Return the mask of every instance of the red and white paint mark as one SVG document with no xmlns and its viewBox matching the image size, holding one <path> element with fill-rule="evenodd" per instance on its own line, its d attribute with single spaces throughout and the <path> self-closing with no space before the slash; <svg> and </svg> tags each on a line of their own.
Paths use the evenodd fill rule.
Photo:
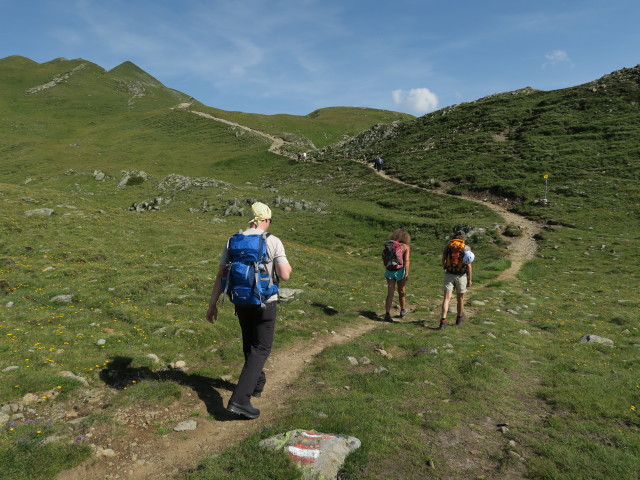
<svg viewBox="0 0 640 480">
<path fill-rule="evenodd" d="M 287 452 L 290 457 L 293 460 L 302 464 L 313 464 L 320 455 L 321 451 L 320 440 L 329 440 L 335 438 L 335 435 L 323 434 L 318 434 L 313 431 L 307 431 L 300 434 L 300 441 L 287 447 Z"/>
</svg>

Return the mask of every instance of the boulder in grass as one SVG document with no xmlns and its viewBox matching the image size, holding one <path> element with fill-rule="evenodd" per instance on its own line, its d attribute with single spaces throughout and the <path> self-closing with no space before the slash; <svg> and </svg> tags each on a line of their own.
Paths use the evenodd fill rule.
<svg viewBox="0 0 640 480">
<path fill-rule="evenodd" d="M 54 210 L 49 208 L 41 208 L 39 209 L 35 209 L 26 211 L 25 214 L 27 216 L 50 216 L 54 214 Z"/>
<path fill-rule="evenodd" d="M 595 335 L 591 335 L 587 334 L 581 338 L 580 343 L 584 343 L 604 345 L 613 347 L 614 343 L 613 340 L 603 337 Z"/>
<path fill-rule="evenodd" d="M 360 440 L 346 435 L 319 433 L 312 430 L 294 430 L 286 433 L 274 436 L 261 441 L 259 446 L 285 452 L 302 471 L 302 478 L 306 480 L 331 479 L 337 479 L 337 475 L 347 456 L 361 446 Z"/>
<path fill-rule="evenodd" d="M 56 303 L 72 303 L 73 299 L 73 295 L 71 294 L 60 294 L 62 295 L 57 295 L 51 298 L 49 302 Z"/>
</svg>

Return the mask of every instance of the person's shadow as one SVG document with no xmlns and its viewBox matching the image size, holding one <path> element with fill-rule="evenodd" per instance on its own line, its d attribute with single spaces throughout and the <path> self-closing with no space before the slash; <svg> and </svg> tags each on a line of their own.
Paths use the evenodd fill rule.
<svg viewBox="0 0 640 480">
<path fill-rule="evenodd" d="M 236 385 L 224 380 L 211 378 L 195 374 L 189 374 L 179 369 L 171 368 L 155 371 L 147 367 L 135 367 L 131 366 L 133 359 L 128 357 L 115 357 L 108 363 L 107 367 L 100 371 L 99 376 L 105 384 L 117 390 L 121 390 L 143 380 L 172 381 L 190 388 L 196 393 L 205 406 L 209 414 L 219 421 L 235 420 L 239 418 L 227 411 L 223 404 L 222 398 L 218 392 L 219 389 L 233 390 Z"/>
</svg>

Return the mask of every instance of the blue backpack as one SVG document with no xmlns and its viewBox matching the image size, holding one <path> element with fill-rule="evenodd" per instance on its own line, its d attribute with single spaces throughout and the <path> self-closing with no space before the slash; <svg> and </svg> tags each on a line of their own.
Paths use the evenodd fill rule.
<svg viewBox="0 0 640 480">
<path fill-rule="evenodd" d="M 266 239 L 269 234 L 265 233 L 261 234 L 247 235 L 238 232 L 228 240 L 228 261 L 226 265 L 226 274 L 223 278 L 223 292 L 227 294 L 233 304 L 243 306 L 264 306 L 265 301 L 278 292 L 278 285 L 274 283 L 265 265 L 272 260 L 268 258 Z"/>
</svg>

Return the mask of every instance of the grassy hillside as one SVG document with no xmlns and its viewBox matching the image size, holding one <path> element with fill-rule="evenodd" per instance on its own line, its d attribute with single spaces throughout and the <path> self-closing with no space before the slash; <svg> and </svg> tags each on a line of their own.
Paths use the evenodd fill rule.
<svg viewBox="0 0 640 480">
<path fill-rule="evenodd" d="M 321 110 L 306 117 L 264 116 L 214 110 L 195 103 L 190 107 L 279 136 L 283 132 L 309 139 L 317 147 L 375 124 L 398 119 L 322 151 L 322 163 L 300 163 L 269 153 L 266 139 L 174 107 L 190 97 L 167 88 L 128 62 L 108 72 L 84 60 L 57 60 L 40 65 L 18 56 L 0 60 L 0 356 L 0 465 L 0 478 L 47 479 L 93 455 L 93 446 L 117 450 L 108 474 L 124 474 L 135 465 L 130 438 L 166 436 L 169 442 L 181 442 L 187 434 L 172 431 L 185 416 L 217 421 L 192 380 L 205 381 L 210 395 L 232 387 L 242 364 L 237 325 L 228 304 L 214 327 L 203 320 L 220 250 L 227 235 L 245 226 L 248 216 L 224 215 L 232 204 L 245 209 L 256 199 L 273 206 L 273 233 L 282 238 L 295 272 L 286 286 L 303 290 L 295 299 L 281 305 L 274 349 L 285 352 L 292 344 L 360 322 L 370 322 L 382 311 L 386 287 L 381 273 L 380 248 L 391 231 L 402 226 L 412 234 L 412 277 L 408 286 L 409 318 L 405 323 L 384 324 L 347 344 L 329 348 L 310 364 L 276 412 L 265 412 L 269 426 L 177 478 L 296 478 L 290 465 L 255 451 L 258 439 L 298 427 L 354 435 L 363 446 L 348 458 L 341 479 L 505 478 L 636 478 L 640 467 L 638 357 L 639 246 L 637 175 L 637 69 L 618 72 L 588 85 L 555 92 L 525 91 L 500 95 L 407 121 L 388 112 L 343 108 Z M 439 187 L 501 201 L 544 224 L 536 259 L 526 264 L 516 280 L 496 282 L 497 274 L 508 266 L 502 218 L 478 204 L 389 182 L 350 158 L 369 158 L 372 153 L 382 153 L 387 171 L 426 189 Z M 469 318 L 464 326 L 435 332 L 441 295 L 440 250 L 452 227 L 459 223 L 485 230 L 471 242 L 476 256 L 475 284 L 467 296 Z M 579 343 L 585 334 L 610 338 L 614 346 Z M 535 203 L 543 194 L 542 172 L 549 171 L 549 204 Z M 124 420 L 147 411 L 158 415 L 142 425 Z M 132 211 L 129 207 L 146 201 L 158 210 Z M 185 373 L 166 368 L 178 361 L 186 362 Z M 133 169 L 149 175 L 122 182 Z M 30 212 L 42 208 L 54 210 L 50 217 Z M 53 298 L 60 294 L 72 295 L 70 304 Z M 372 362 L 349 363 L 350 356 Z M 52 81 L 47 89 L 26 93 Z"/>
<path fill-rule="evenodd" d="M 152 171 L 160 175 L 178 171 L 187 175 L 209 175 L 216 172 L 215 164 L 259 155 L 266 150 L 264 138 L 195 115 L 185 110 L 174 110 L 177 105 L 191 101 L 187 95 L 168 88 L 130 62 L 126 62 L 108 72 L 96 65 L 81 59 L 72 60 L 58 59 L 41 65 L 21 57 L 0 58 L 0 74 L 4 80 L 0 84 L 0 152 L 3 180 L 9 182 L 23 182 L 25 177 L 53 173 L 47 166 L 72 168 L 80 164 L 86 169 L 106 167 L 125 168 L 129 166 Z M 305 117 L 286 115 L 270 116 L 227 112 L 202 106 L 196 102 L 193 108 L 279 136 L 298 145 L 298 150 L 307 150 L 315 144 L 325 145 L 381 122 L 399 118 L 413 118 L 407 115 L 370 109 L 339 108 L 320 110 Z"/>
<path fill-rule="evenodd" d="M 640 161 L 640 148 L 636 140 L 640 134 L 640 66 L 618 71 L 585 85 L 549 92 L 527 89 L 495 95 L 470 103 L 453 106 L 424 116 L 413 121 L 375 127 L 347 141 L 318 152 L 317 158 L 325 160 L 344 157 L 368 159 L 379 153 L 383 155 L 388 172 L 410 183 L 427 187 L 448 186 L 450 192 L 478 192 L 489 196 L 506 198 L 522 212 L 571 224 L 576 209 L 595 208 L 610 222 L 610 216 L 622 212 L 615 221 L 624 222 L 630 209 L 637 213 Z M 543 173 L 548 173 L 551 207 L 542 212 L 533 205 L 544 196 Z"/>
<path fill-rule="evenodd" d="M 283 114 L 273 115 L 264 115 L 236 112 L 223 111 L 215 108 L 205 107 L 204 111 L 216 116 L 277 136 L 298 145 L 300 151 L 308 151 L 328 145 L 351 137 L 370 127 L 375 124 L 386 124 L 398 121 L 407 121 L 413 119 L 412 115 L 402 113 L 376 109 L 349 107 L 335 107 L 319 109 L 303 117 Z"/>
</svg>

